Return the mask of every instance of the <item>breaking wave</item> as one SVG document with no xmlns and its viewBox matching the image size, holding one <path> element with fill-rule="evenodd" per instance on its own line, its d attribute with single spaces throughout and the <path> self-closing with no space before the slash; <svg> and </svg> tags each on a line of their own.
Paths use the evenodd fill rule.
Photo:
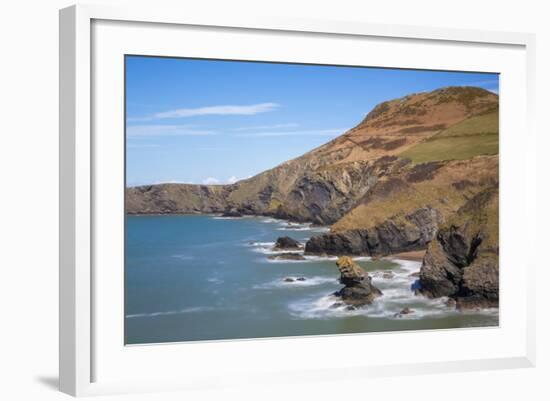
<svg viewBox="0 0 550 401">
<path fill-rule="evenodd" d="M 174 258 L 176 258 L 182 260 L 191 260 L 195 259 L 195 256 L 187 254 L 175 254 L 171 256 Z"/>
<path fill-rule="evenodd" d="M 321 276 L 307 277 L 297 275 L 299 276 L 282 276 L 274 280 L 270 281 L 266 283 L 253 286 L 254 289 L 274 289 L 281 288 L 304 287 L 308 287 L 317 286 L 325 284 L 335 284 L 338 282 L 336 278 L 332 277 Z M 284 281 L 288 278 L 294 281 Z M 306 280 L 298 280 L 303 277 Z"/>
<path fill-rule="evenodd" d="M 251 247 L 254 252 L 261 253 L 267 255 L 274 255 L 282 253 L 296 253 L 298 254 L 304 252 L 301 250 L 274 250 L 275 242 L 251 242 L 246 245 Z"/>
<path fill-rule="evenodd" d="M 197 313 L 211 311 L 217 309 L 213 307 L 189 307 L 177 310 L 163 311 L 147 313 L 130 314 L 126 315 L 126 318 L 139 318 L 152 317 L 172 315 L 191 313 Z"/>
<path fill-rule="evenodd" d="M 250 247 L 252 251 L 270 256 L 285 253 L 301 254 L 305 259 L 301 260 L 273 259 L 266 259 L 267 262 L 272 263 L 299 263 L 331 261 L 335 262 L 338 258 L 337 256 L 319 255 L 304 255 L 302 250 L 274 250 L 275 242 L 256 242 L 252 241 L 244 245 Z M 359 256 L 352 258 L 356 261 L 369 261 L 373 259 L 368 256 Z"/>
<path fill-rule="evenodd" d="M 446 305 L 447 298 L 431 299 L 415 294 L 413 287 L 418 278 L 409 275 L 419 270 L 421 263 L 413 261 L 399 260 L 394 260 L 400 267 L 389 270 L 395 275 L 389 279 L 383 278 L 382 272 L 370 272 L 373 284 L 382 291 L 383 295 L 375 300 L 372 304 L 357 308 L 351 308 L 337 297 L 331 294 L 319 294 L 301 299 L 290 303 L 288 307 L 292 317 L 299 319 L 319 319 L 342 318 L 353 316 L 362 316 L 372 318 L 401 319 L 419 319 L 430 317 L 463 314 L 480 314 L 498 316 L 498 309 L 488 309 L 480 311 L 459 311 Z M 399 314 L 405 308 L 413 309 L 413 313 L 407 314 Z"/>
</svg>

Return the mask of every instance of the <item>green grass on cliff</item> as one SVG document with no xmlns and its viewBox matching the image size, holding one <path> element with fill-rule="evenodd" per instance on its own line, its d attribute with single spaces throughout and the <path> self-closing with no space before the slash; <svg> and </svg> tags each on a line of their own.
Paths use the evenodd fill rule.
<svg viewBox="0 0 550 401">
<path fill-rule="evenodd" d="M 483 134 L 483 135 L 456 137 L 449 137 L 433 139 L 422 143 L 404 152 L 399 156 L 411 159 L 413 163 L 421 163 L 433 161 L 450 160 L 465 160 L 480 155 L 493 155 L 498 153 L 498 149 L 499 141 L 498 134 Z"/>
<path fill-rule="evenodd" d="M 421 163 L 433 161 L 450 160 L 463 160 L 482 155 L 491 155 L 498 154 L 499 150 L 499 137 L 498 112 L 492 112 L 488 114 L 472 117 L 444 130 L 423 142 L 411 148 L 400 154 L 401 157 L 411 159 L 413 163 Z"/>
</svg>

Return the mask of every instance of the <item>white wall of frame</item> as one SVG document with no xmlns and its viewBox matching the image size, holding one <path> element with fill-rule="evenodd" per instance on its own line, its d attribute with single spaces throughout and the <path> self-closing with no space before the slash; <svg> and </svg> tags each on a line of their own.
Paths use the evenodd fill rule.
<svg viewBox="0 0 550 401">
<path fill-rule="evenodd" d="M 3 54 L 0 71 L 2 122 L 0 169 L 2 188 L 0 199 L 2 276 L 0 295 L 2 310 L 0 353 L 1 398 L 13 400 L 26 399 L 54 400 L 67 398 L 55 390 L 57 375 L 57 339 L 58 187 L 58 110 L 57 106 L 58 94 L 58 9 L 74 3 L 61 0 L 29 0 L 22 2 L 3 2 L 0 30 Z M 350 1 L 329 2 L 280 0 L 272 3 L 239 0 L 225 1 L 157 1 L 156 6 L 179 3 L 191 12 L 195 9 L 208 10 L 217 15 L 237 13 L 345 20 L 363 19 L 375 23 L 408 24 L 460 28 L 532 32 L 537 34 L 537 119 L 534 123 L 538 132 L 538 170 L 542 180 L 548 181 L 545 149 L 550 146 L 545 122 L 549 81 L 546 71 L 550 71 L 550 31 L 543 2 L 537 1 L 509 2 L 491 0 L 483 2 L 467 0 L 456 2 L 395 0 L 390 2 Z M 548 222 L 548 211 L 539 206 L 540 217 L 538 231 L 530 233 L 531 239 L 539 244 L 541 265 L 537 273 L 538 297 L 538 363 L 534 369 L 370 379 L 358 386 L 355 376 L 353 382 L 295 383 L 284 388 L 264 388 L 251 386 L 249 390 L 212 390 L 205 393 L 188 395 L 189 399 L 257 399 L 260 394 L 263 399 L 300 398 L 324 400 L 353 396 L 358 391 L 368 391 L 369 397 L 384 398 L 425 399 L 427 393 L 450 400 L 463 400 L 467 393 L 476 398 L 515 399 L 531 393 L 530 399 L 543 399 L 549 394 L 545 384 L 550 372 L 550 352 L 545 338 L 550 338 L 550 330 L 545 287 L 550 278 L 543 252 L 547 236 L 543 230 Z M 177 393 L 124 397 L 133 400 L 159 400 L 182 399 Z M 548 191 L 542 187 L 537 200 L 538 205 L 549 205 Z M 95 3 L 128 4 L 139 1 L 97 1 Z"/>
</svg>

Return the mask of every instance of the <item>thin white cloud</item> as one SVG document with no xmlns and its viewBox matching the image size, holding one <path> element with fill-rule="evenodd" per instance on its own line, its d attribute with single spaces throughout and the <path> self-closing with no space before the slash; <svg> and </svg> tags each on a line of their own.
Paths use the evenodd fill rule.
<svg viewBox="0 0 550 401">
<path fill-rule="evenodd" d="M 252 178 L 253 175 L 246 175 L 248 176 L 240 177 L 232 176 L 225 182 L 228 184 L 233 184 L 237 182 L 251 178 Z"/>
<path fill-rule="evenodd" d="M 268 103 L 261 103 L 249 105 L 221 105 L 193 108 L 182 108 L 155 113 L 150 116 L 128 118 L 128 121 L 148 121 L 173 118 L 184 118 L 196 116 L 213 115 L 253 115 L 273 111 L 280 107 L 280 104 L 270 102 Z"/>
<path fill-rule="evenodd" d="M 216 178 L 212 177 L 209 177 L 203 180 L 203 184 L 208 185 L 213 185 L 220 184 L 220 180 Z"/>
<path fill-rule="evenodd" d="M 240 178 L 234 175 L 230 177 L 225 181 L 223 181 L 214 177 L 208 177 L 201 182 L 205 185 L 216 185 L 229 184 L 233 184 L 241 180 L 246 179 L 252 177 L 250 176 Z"/>
<path fill-rule="evenodd" d="M 154 182 L 155 185 L 160 184 L 193 184 L 193 181 L 180 180 L 174 179 L 169 179 L 167 180 L 161 180 Z"/>
<path fill-rule="evenodd" d="M 279 124 L 267 125 L 255 126 L 243 127 L 233 128 L 232 131 L 245 131 L 256 130 L 271 129 L 292 128 L 298 127 L 299 125 L 295 123 L 287 123 L 283 124 Z"/>
<path fill-rule="evenodd" d="M 339 127 L 338 129 L 311 130 L 301 131 L 287 131 L 265 132 L 260 132 L 240 134 L 234 135 L 240 137 L 267 137 L 290 136 L 331 136 L 343 133 L 347 130 Z"/>
<path fill-rule="evenodd" d="M 132 126 L 128 126 L 126 130 L 127 136 L 132 137 L 174 136 L 199 136 L 214 135 L 215 131 L 205 130 L 197 130 L 188 125 L 136 125 Z"/>
</svg>

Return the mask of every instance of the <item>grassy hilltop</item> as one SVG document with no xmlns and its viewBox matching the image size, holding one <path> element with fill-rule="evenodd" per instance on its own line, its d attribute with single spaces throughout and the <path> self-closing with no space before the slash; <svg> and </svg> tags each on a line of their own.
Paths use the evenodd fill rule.
<svg viewBox="0 0 550 401">
<path fill-rule="evenodd" d="M 423 142 L 405 151 L 398 156 L 409 159 L 415 164 L 433 161 L 454 160 L 460 160 L 469 159 L 479 155 L 493 155 L 498 154 L 499 148 L 499 127 L 498 110 L 488 113 L 471 117 L 452 126 L 428 138 Z"/>
</svg>

